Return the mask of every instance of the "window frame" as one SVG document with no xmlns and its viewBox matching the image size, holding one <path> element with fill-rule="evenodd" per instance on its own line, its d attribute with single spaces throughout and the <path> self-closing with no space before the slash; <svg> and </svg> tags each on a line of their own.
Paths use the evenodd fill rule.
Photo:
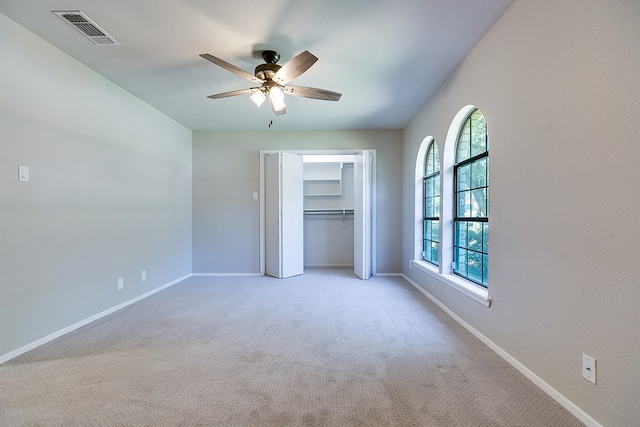
<svg viewBox="0 0 640 427">
<path fill-rule="evenodd" d="M 455 160 L 453 166 L 453 209 L 452 213 L 453 225 L 452 265 L 451 269 L 452 273 L 488 290 L 488 262 L 489 205 L 489 191 L 490 187 L 489 180 L 489 137 L 486 125 L 486 118 L 480 109 L 474 108 L 467 115 L 458 133 L 455 143 Z M 472 192 L 479 189 L 486 189 L 485 210 L 485 216 L 465 216 L 460 214 L 459 194 L 468 191 Z M 486 174 L 484 186 L 472 187 L 472 177 L 470 177 L 470 187 L 462 190 L 458 189 L 459 181 L 459 170 L 468 165 L 471 172 L 474 165 L 486 158 Z M 480 245 L 481 250 L 471 249 L 467 243 L 463 248 L 459 244 L 459 227 L 460 223 L 481 223 L 481 231 L 482 241 Z M 484 141 L 485 151 L 474 155 L 471 146 L 473 138 L 473 128 L 472 117 L 477 111 L 481 114 L 485 123 L 484 132 Z M 463 132 L 467 125 L 469 121 L 469 157 L 458 161 L 458 152 Z M 469 273 L 469 251 L 478 254 L 481 261 L 480 270 L 480 280 L 478 280 Z M 466 252 L 465 263 L 465 273 L 460 268 L 460 260 L 459 253 L 462 249 Z M 485 234 L 487 241 L 485 246 Z"/>
<path fill-rule="evenodd" d="M 472 282 L 452 273 L 453 249 L 453 221 L 452 217 L 454 197 L 453 188 L 453 167 L 456 156 L 456 148 L 458 136 L 468 116 L 478 108 L 470 104 L 463 107 L 456 113 L 448 127 L 444 144 L 437 144 L 440 154 L 441 167 L 440 172 L 441 195 L 440 204 L 440 265 L 436 266 L 422 259 L 423 237 L 423 188 L 424 164 L 430 144 L 435 141 L 432 135 L 425 136 L 418 148 L 414 168 L 414 254 L 409 263 L 409 270 L 413 269 L 416 273 L 407 274 L 406 278 L 428 297 L 435 300 L 429 291 L 411 280 L 413 274 L 429 276 L 433 280 L 487 308 L 491 307 L 492 299 L 489 295 L 489 289 Z"/>
<path fill-rule="evenodd" d="M 441 227 L 440 220 L 440 208 L 441 190 L 440 186 L 441 174 L 441 167 L 440 154 L 435 140 L 432 139 L 424 157 L 423 168 L 422 202 L 423 207 L 422 224 L 422 259 L 427 262 L 436 266 L 440 265 L 440 247 L 441 235 L 440 231 Z M 431 229 L 430 238 L 427 237 L 427 222 L 437 222 L 438 231 L 437 232 L 437 240 L 433 240 L 433 224 Z M 437 214 L 428 216 L 427 209 L 427 203 L 428 199 L 437 200 L 438 210 L 432 210 L 431 214 Z M 431 154 L 433 159 L 437 159 L 437 169 L 428 174 L 428 163 Z M 429 196 L 427 189 L 430 181 L 434 181 L 434 187 L 436 194 Z M 430 242 L 431 251 L 429 251 L 432 255 L 435 242 L 435 259 L 427 257 L 427 242 Z"/>
</svg>

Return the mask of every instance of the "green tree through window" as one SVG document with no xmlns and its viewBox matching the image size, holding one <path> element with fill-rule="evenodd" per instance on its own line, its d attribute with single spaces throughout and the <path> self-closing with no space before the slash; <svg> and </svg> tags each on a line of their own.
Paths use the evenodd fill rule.
<svg viewBox="0 0 640 427">
<path fill-rule="evenodd" d="M 423 210 L 423 259 L 436 265 L 439 265 L 439 256 L 440 234 L 439 220 L 440 206 L 440 163 L 439 152 L 435 141 L 432 141 L 425 158 L 423 186 L 424 201 Z"/>
<path fill-rule="evenodd" d="M 465 122 L 458 137 L 456 149 L 456 159 L 454 167 L 454 190 L 455 196 L 453 272 L 484 287 L 488 287 L 489 205 L 489 141 L 485 119 L 481 111 L 476 109 L 470 115 Z"/>
</svg>

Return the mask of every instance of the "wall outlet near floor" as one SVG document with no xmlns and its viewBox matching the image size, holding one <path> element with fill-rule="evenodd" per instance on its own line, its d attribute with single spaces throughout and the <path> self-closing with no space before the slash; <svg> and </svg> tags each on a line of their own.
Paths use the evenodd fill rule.
<svg viewBox="0 0 640 427">
<path fill-rule="evenodd" d="M 118 290 L 122 290 L 124 286 L 124 279 L 121 277 L 122 278 L 118 278 Z"/>
<path fill-rule="evenodd" d="M 596 360 L 593 358 L 583 353 L 582 358 L 583 363 L 582 364 L 583 368 L 582 369 L 582 373 L 583 377 L 594 384 L 596 384 Z"/>
<path fill-rule="evenodd" d="M 141 280 L 142 282 L 146 281 L 146 270 L 142 270 L 141 275 Z"/>
</svg>

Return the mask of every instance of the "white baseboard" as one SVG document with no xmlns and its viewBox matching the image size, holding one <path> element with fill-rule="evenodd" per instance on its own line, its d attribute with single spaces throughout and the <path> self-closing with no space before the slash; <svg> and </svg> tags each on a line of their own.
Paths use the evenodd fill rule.
<svg viewBox="0 0 640 427">
<path fill-rule="evenodd" d="M 146 293 L 124 302 L 73 324 L 55 332 L 17 349 L 1 356 L 0 357 L 0 364 L 4 363 L 14 358 L 40 346 L 55 339 L 75 330 L 92 322 L 113 313 L 132 304 L 150 296 L 158 292 L 176 284 L 192 276 L 192 274 L 188 274 L 184 276 L 167 283 Z"/>
<path fill-rule="evenodd" d="M 401 273 L 375 273 L 374 276 L 391 277 L 403 277 L 405 276 Z"/>
<path fill-rule="evenodd" d="M 249 277 L 264 276 L 263 274 L 259 273 L 193 273 L 192 276 L 195 277 Z"/>
<path fill-rule="evenodd" d="M 524 365 L 457 315 L 432 295 L 402 273 L 402 277 L 424 295 L 437 305 L 450 316 L 495 352 L 525 376 L 542 390 L 585 424 L 590 427 L 601 427 L 603 426 L 590 416 L 584 411 L 539 377 Z"/>
</svg>

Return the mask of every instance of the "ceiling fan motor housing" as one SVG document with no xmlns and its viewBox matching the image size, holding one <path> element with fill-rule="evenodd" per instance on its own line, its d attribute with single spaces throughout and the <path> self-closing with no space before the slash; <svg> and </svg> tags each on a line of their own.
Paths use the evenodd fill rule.
<svg viewBox="0 0 640 427">
<path fill-rule="evenodd" d="M 282 67 L 273 63 L 264 63 L 266 64 L 261 64 L 256 67 L 254 73 L 257 78 L 264 80 L 271 80 L 275 73 Z"/>
</svg>

